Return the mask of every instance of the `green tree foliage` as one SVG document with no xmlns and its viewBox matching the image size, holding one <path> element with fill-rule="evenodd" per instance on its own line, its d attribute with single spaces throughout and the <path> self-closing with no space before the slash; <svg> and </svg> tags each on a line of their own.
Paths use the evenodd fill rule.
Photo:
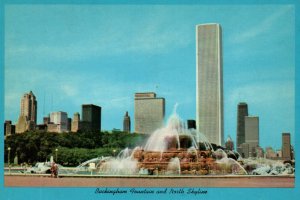
<svg viewBox="0 0 300 200">
<path fill-rule="evenodd" d="M 55 159 L 56 154 L 55 149 L 58 149 L 58 162 L 70 166 L 75 166 L 89 159 L 102 156 L 109 156 L 114 154 L 113 149 L 117 153 L 121 150 L 127 147 L 132 148 L 143 145 L 146 136 L 144 135 L 135 133 L 131 134 L 119 131 L 111 133 L 107 132 L 94 133 L 90 132 L 64 133 L 38 132 L 31 131 L 20 134 L 11 135 L 5 139 L 5 160 L 7 163 L 8 157 L 7 147 L 11 147 L 10 157 L 11 161 L 17 155 L 20 163 L 24 162 L 33 164 L 36 162 L 49 160 L 52 155 Z"/>
</svg>

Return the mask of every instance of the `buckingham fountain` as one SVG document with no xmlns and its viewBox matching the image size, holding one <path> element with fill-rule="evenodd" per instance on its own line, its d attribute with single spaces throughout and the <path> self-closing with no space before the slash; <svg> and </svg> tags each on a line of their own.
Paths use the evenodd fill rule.
<svg viewBox="0 0 300 200">
<path fill-rule="evenodd" d="M 172 176 L 178 176 L 182 175 L 187 176 L 222 175 L 293 175 L 295 170 L 293 164 L 261 158 L 253 158 L 243 159 L 237 152 L 225 150 L 221 147 L 210 143 L 205 136 L 205 135 L 194 129 L 187 129 L 178 115 L 174 112 L 170 117 L 166 125 L 152 133 L 143 146 L 137 146 L 133 149 L 125 148 L 116 157 L 100 157 L 89 160 L 81 164 L 74 170 L 68 171 L 62 167 L 59 170 L 61 174 L 83 174 L 98 175 L 121 176 L 145 176 L 149 175 Z"/>
<path fill-rule="evenodd" d="M 163 127 L 153 132 L 147 140 L 144 146 L 138 146 L 133 149 L 126 148 L 119 153 L 117 157 L 100 157 L 89 160 L 83 163 L 76 168 L 75 173 L 79 174 L 89 172 L 94 175 L 115 175 L 119 176 L 126 175 L 165 175 L 167 176 L 188 175 L 198 176 L 203 175 L 283 175 L 294 174 L 294 167 L 289 163 L 285 163 L 261 158 L 259 159 L 252 158 L 248 159 L 243 159 L 237 152 L 225 150 L 221 147 L 217 147 L 208 141 L 205 135 L 194 129 L 187 129 L 178 115 L 174 112 L 168 120 L 167 124 Z"/>
<path fill-rule="evenodd" d="M 148 139 L 143 147 L 142 146 L 138 146 L 133 149 L 126 148 L 120 152 L 118 156 L 114 157 L 102 157 L 92 159 L 83 163 L 76 168 L 76 174 L 88 169 L 94 174 L 113 175 L 200 175 L 225 175 L 229 174 L 240 175 L 247 175 L 248 173 L 242 165 L 243 161 L 237 152 L 229 151 L 225 151 L 221 148 L 217 149 L 212 146 L 203 134 L 194 129 L 187 129 L 178 115 L 174 112 L 168 120 L 167 125 L 153 132 Z"/>
</svg>

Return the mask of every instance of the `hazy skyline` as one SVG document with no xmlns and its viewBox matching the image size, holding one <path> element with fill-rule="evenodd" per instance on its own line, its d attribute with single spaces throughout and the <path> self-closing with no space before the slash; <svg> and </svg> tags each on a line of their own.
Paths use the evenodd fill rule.
<svg viewBox="0 0 300 200">
<path fill-rule="evenodd" d="M 236 141 L 237 108 L 238 102 L 247 102 L 250 115 L 259 116 L 260 132 L 260 145 L 281 148 L 281 132 L 290 132 L 292 143 L 294 145 L 295 123 L 295 26 L 295 13 L 293 5 L 239 6 L 161 5 L 7 5 L 5 11 L 5 119 L 17 122 L 20 110 L 20 99 L 23 94 L 32 90 L 38 100 L 38 122 L 42 123 L 42 117 L 53 111 L 66 111 L 71 118 L 75 112 L 81 112 L 81 105 L 91 103 L 102 106 L 102 126 L 105 131 L 115 128 L 122 129 L 123 117 L 128 110 L 133 124 L 134 93 L 154 91 L 158 97 L 166 98 L 166 120 L 171 113 L 175 104 L 179 104 L 177 112 L 182 119 L 195 119 L 196 101 L 196 48 L 195 29 L 197 24 L 208 23 L 220 23 L 223 30 L 223 71 L 224 93 L 224 132 L 225 140 L 229 134 Z"/>
</svg>

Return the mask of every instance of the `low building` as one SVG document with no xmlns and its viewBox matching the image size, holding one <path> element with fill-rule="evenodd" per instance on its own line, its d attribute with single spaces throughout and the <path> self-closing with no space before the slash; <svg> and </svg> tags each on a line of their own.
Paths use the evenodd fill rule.
<svg viewBox="0 0 300 200">
<path fill-rule="evenodd" d="M 250 147 L 248 143 L 244 143 L 240 145 L 238 153 L 239 151 L 241 155 L 243 158 L 248 158 L 250 155 Z"/>
<path fill-rule="evenodd" d="M 20 116 L 19 117 L 16 125 L 15 132 L 18 133 L 24 133 L 26 131 L 31 131 L 35 129 L 35 125 L 34 121 L 27 120 L 27 117 L 22 115 Z"/>
<path fill-rule="evenodd" d="M 282 151 L 283 150 L 280 149 L 276 150 L 276 154 L 277 158 L 281 159 L 282 157 Z"/>
<path fill-rule="evenodd" d="M 187 123 L 188 129 L 196 129 L 196 120 L 189 119 L 188 121 L 187 119 Z"/>
<path fill-rule="evenodd" d="M 277 159 L 277 155 L 275 151 L 274 151 L 272 147 L 266 147 L 266 151 L 265 156 L 267 159 Z"/>
<path fill-rule="evenodd" d="M 58 111 L 59 112 L 54 112 L 50 114 L 50 124 L 48 124 L 48 131 L 51 132 L 56 132 L 61 133 L 64 132 L 68 132 L 68 117 L 66 112 Z M 53 125 L 56 125 L 56 131 L 55 130 L 55 126 Z"/>
<path fill-rule="evenodd" d="M 36 124 L 36 129 L 35 130 L 39 132 L 47 132 L 48 127 L 47 124 L 38 124 L 37 126 Z"/>
<path fill-rule="evenodd" d="M 45 124 L 49 124 L 50 122 L 50 116 L 45 117 L 43 119 L 43 123 Z"/>
<path fill-rule="evenodd" d="M 10 120 L 6 120 L 4 124 L 4 134 L 5 136 L 9 136 L 15 134 L 15 124 L 14 126 Z"/>
<path fill-rule="evenodd" d="M 225 148 L 226 150 L 230 150 L 230 151 L 234 150 L 234 142 L 232 140 L 230 136 L 229 135 L 225 143 Z"/>
<path fill-rule="evenodd" d="M 259 147 L 256 147 L 255 152 L 256 150 L 256 157 L 259 158 L 264 158 L 264 152 L 263 148 Z"/>
<path fill-rule="evenodd" d="M 50 123 L 48 124 L 47 125 L 47 132 L 51 132 L 58 133 L 59 132 L 58 125 L 59 124 Z"/>
</svg>

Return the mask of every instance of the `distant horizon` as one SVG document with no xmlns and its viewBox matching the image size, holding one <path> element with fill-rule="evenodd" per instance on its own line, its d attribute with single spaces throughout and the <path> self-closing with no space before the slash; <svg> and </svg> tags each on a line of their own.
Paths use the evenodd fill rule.
<svg viewBox="0 0 300 200">
<path fill-rule="evenodd" d="M 177 113 L 185 121 L 189 119 L 196 120 L 196 66 L 195 29 L 196 25 L 211 22 L 219 23 L 223 30 L 223 71 L 224 93 L 224 141 L 230 136 L 236 146 L 237 105 L 241 102 L 247 103 L 250 116 L 259 116 L 260 146 L 264 148 L 270 146 L 280 150 L 282 133 L 291 133 L 291 144 L 295 143 L 295 8 L 291 5 L 228 6 L 174 5 L 92 5 L 6 5 L 5 10 L 5 73 L 5 120 L 10 120 L 15 124 L 20 113 L 20 100 L 23 94 L 32 90 L 38 100 L 38 123 L 51 112 L 58 111 L 68 112 L 68 118 L 73 118 L 73 114 L 81 111 L 81 104 L 94 104 L 102 107 L 102 130 L 122 129 L 123 118 L 127 110 L 132 122 L 130 127 L 134 127 L 134 94 L 141 92 L 153 92 L 166 100 L 165 122 L 173 111 L 175 104 L 179 104 Z"/>
</svg>

